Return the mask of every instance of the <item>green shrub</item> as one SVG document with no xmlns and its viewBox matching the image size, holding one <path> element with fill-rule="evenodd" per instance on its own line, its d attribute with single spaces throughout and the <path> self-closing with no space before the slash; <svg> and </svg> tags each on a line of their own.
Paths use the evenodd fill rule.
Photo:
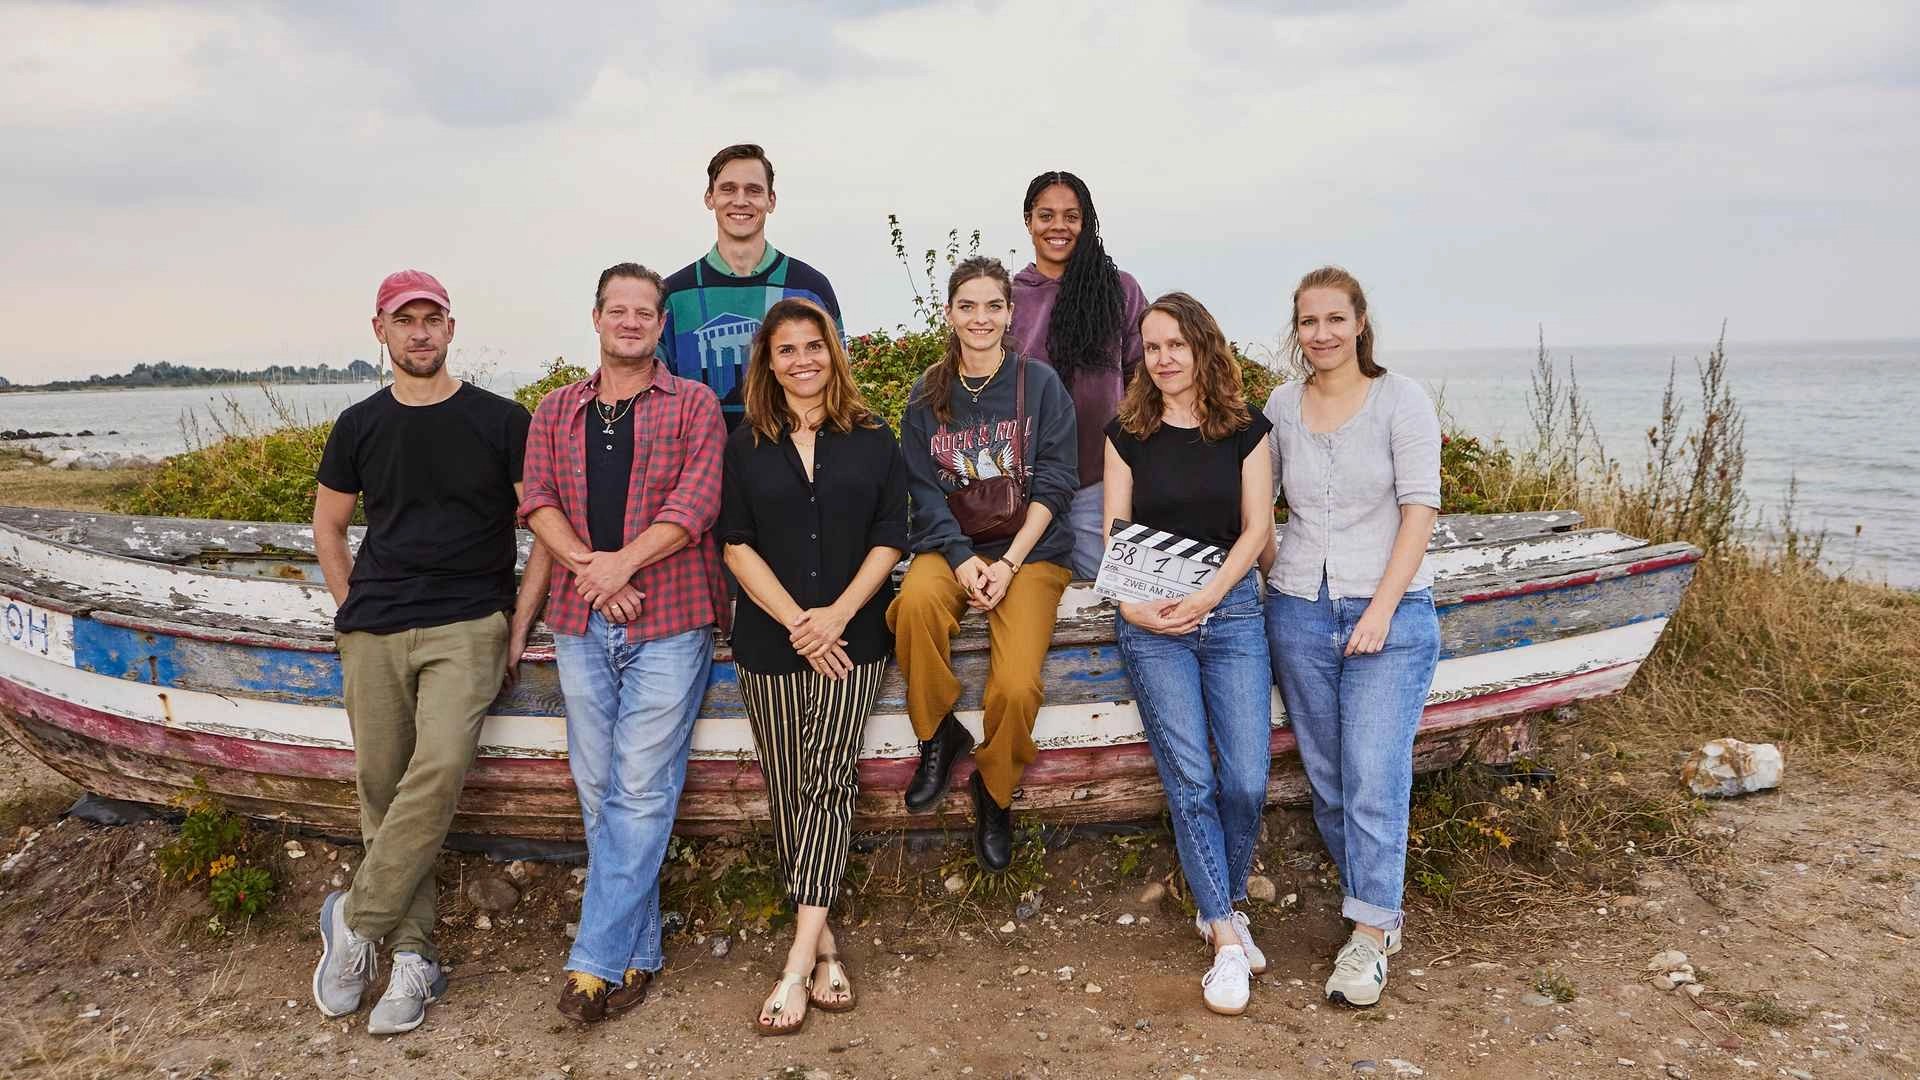
<svg viewBox="0 0 1920 1080">
<path fill-rule="evenodd" d="M 318 464 L 332 426 L 331 419 L 315 423 L 263 386 L 273 416 L 264 424 L 245 413 L 236 400 L 228 398 L 222 410 L 210 410 L 205 418 L 193 413 L 184 422 L 188 451 L 169 458 L 133 491 L 109 501 L 110 509 L 123 513 L 178 517 L 283 522 L 311 521 Z"/>
<path fill-rule="evenodd" d="M 275 885 L 271 872 L 261 866 L 233 866 L 214 876 L 209 883 L 209 897 L 217 912 L 249 918 L 265 912 L 273 897 Z"/>
<path fill-rule="evenodd" d="M 209 898 L 217 914 L 208 925 L 224 928 L 220 915 L 248 918 L 265 912 L 273 897 L 276 884 L 271 871 L 262 865 L 241 861 L 249 855 L 250 839 L 243 819 L 226 811 L 207 789 L 204 780 L 196 779 L 194 788 L 175 797 L 171 802 L 187 812 L 174 839 L 156 849 L 155 859 L 164 878 L 188 885 L 205 880 Z"/>
<path fill-rule="evenodd" d="M 521 388 L 514 393 L 514 399 L 530 412 L 534 412 L 547 394 L 556 389 L 586 379 L 589 372 L 583 368 L 567 363 L 563 357 L 556 356 L 546 367 L 541 378 Z"/>
</svg>

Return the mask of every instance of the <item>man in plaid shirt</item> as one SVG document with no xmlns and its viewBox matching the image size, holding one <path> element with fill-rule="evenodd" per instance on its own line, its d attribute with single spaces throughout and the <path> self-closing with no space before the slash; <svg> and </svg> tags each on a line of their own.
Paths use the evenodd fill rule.
<svg viewBox="0 0 1920 1080">
<path fill-rule="evenodd" d="M 546 620 L 555 634 L 557 663 L 566 704 L 570 768 L 580 797 L 589 853 L 589 875 L 558 1008 L 572 1019 L 590 1023 L 638 1005 L 662 962 L 658 877 L 685 777 L 692 729 L 707 686 L 715 627 L 724 620 L 725 594 L 712 527 L 719 513 L 725 432 L 718 399 L 704 384 L 676 377 L 654 358 L 661 331 L 663 286 L 659 275 L 635 263 L 621 263 L 601 274 L 592 318 L 600 340 L 600 367 L 588 380 L 552 391 L 539 406 L 528 437 L 520 512 L 555 560 Z"/>
</svg>

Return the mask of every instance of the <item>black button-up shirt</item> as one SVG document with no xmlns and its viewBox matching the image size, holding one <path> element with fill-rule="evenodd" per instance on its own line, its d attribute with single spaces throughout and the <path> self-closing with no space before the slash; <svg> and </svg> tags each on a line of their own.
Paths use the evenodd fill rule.
<svg viewBox="0 0 1920 1080">
<path fill-rule="evenodd" d="M 823 428 L 816 436 L 813 479 L 809 481 L 789 433 L 770 443 L 744 423 L 729 435 L 725 455 L 722 510 L 716 527 L 721 543 L 749 545 L 767 563 L 793 600 L 803 609 L 829 606 L 845 591 L 873 547 L 907 548 L 908 511 L 905 464 L 893 433 L 885 425 L 843 433 Z M 761 608 L 742 589 L 731 634 L 736 665 L 758 674 L 791 674 L 810 666 L 791 648 L 788 629 Z M 843 634 L 848 659 L 859 665 L 887 656 L 892 641 L 883 617 L 893 592 L 890 580 L 850 620 Z"/>
</svg>

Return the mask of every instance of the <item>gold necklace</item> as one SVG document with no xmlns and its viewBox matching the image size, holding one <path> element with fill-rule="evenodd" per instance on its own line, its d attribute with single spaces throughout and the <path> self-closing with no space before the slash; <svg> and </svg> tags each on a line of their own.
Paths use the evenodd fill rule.
<svg viewBox="0 0 1920 1080">
<path fill-rule="evenodd" d="M 608 435 L 614 434 L 613 425 L 623 418 L 632 408 L 638 396 L 637 395 L 622 402 L 616 401 L 611 407 L 595 398 L 595 404 L 596 410 L 603 421 L 603 434 Z"/>
<path fill-rule="evenodd" d="M 956 370 L 963 387 L 970 395 L 973 403 L 977 405 L 980 395 L 992 381 L 1004 365 L 1005 355 L 1004 350 L 1001 357 L 992 372 L 988 373 L 978 387 L 972 385 L 965 374 Z"/>
</svg>

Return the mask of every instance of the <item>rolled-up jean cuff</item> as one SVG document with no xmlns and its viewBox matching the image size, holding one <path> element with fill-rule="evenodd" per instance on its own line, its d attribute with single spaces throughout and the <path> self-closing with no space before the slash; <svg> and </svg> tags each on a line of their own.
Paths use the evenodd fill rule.
<svg viewBox="0 0 1920 1080">
<path fill-rule="evenodd" d="M 1385 930 L 1397 930 L 1401 928 L 1404 921 L 1403 911 L 1382 908 L 1348 895 L 1342 902 L 1342 916 L 1357 923 Z"/>
</svg>

